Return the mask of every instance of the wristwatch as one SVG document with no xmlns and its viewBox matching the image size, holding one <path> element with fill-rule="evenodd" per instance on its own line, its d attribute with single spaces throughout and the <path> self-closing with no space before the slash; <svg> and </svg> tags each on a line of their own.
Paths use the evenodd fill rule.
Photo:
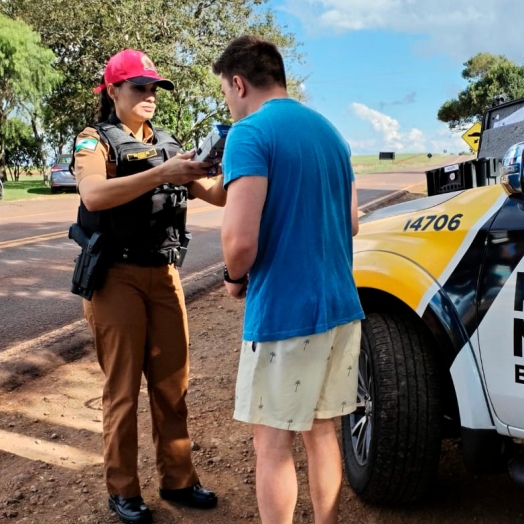
<svg viewBox="0 0 524 524">
<path fill-rule="evenodd" d="M 247 274 L 246 274 L 242 277 L 238 279 L 231 279 L 228 273 L 227 267 L 225 265 L 224 267 L 224 272 L 223 270 L 224 276 L 224 281 L 229 283 L 236 284 L 243 284 L 246 282 L 247 278 Z"/>
</svg>

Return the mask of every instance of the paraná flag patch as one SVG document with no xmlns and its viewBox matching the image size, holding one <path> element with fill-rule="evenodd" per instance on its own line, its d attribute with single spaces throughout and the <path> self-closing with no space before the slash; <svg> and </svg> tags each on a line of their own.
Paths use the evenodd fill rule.
<svg viewBox="0 0 524 524">
<path fill-rule="evenodd" d="M 77 143 L 75 148 L 75 152 L 84 149 L 94 151 L 99 142 L 96 138 L 83 138 Z"/>
</svg>

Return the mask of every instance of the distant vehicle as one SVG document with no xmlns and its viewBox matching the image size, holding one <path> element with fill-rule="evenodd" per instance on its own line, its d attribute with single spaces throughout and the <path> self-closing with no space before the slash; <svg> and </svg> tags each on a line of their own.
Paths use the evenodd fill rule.
<svg viewBox="0 0 524 524">
<path fill-rule="evenodd" d="M 71 162 L 72 156 L 71 154 L 62 154 L 64 155 L 59 155 L 55 163 L 51 168 L 49 183 L 51 189 L 51 193 L 55 193 L 61 190 L 70 189 L 76 189 L 76 180 L 69 170 L 69 166 Z"/>
</svg>

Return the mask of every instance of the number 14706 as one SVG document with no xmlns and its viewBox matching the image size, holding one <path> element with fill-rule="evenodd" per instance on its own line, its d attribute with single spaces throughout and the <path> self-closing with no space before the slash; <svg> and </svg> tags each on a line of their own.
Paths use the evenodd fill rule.
<svg viewBox="0 0 524 524">
<path fill-rule="evenodd" d="M 418 231 L 425 231 L 430 228 L 435 231 L 440 231 L 446 229 L 450 231 L 454 231 L 460 227 L 460 220 L 463 216 L 463 214 L 455 214 L 450 218 L 446 213 L 441 215 L 428 215 L 408 220 L 403 229 L 403 231 L 413 230 Z"/>
</svg>

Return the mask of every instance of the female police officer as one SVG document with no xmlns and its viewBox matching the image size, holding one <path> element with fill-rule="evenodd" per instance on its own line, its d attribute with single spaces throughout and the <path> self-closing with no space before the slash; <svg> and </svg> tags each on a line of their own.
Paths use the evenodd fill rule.
<svg viewBox="0 0 524 524">
<path fill-rule="evenodd" d="M 102 84 L 95 89 L 101 96 L 98 124 L 83 130 L 75 141 L 74 170 L 81 199 L 78 223 L 87 235 L 102 231 L 109 266 L 102 287 L 93 293 L 91 301 L 84 300 L 84 312 L 94 335 L 98 359 L 106 379 L 103 394 L 103 410 L 104 462 L 110 506 L 124 522 L 147 523 L 151 521 L 151 513 L 141 498 L 137 469 L 137 407 L 142 372 L 147 380 L 161 498 L 199 508 L 211 508 L 218 502 L 215 494 L 201 486 L 190 457 L 190 442 L 187 429 L 185 396 L 188 384 L 188 332 L 184 298 L 177 267 L 188 239 L 185 229 L 186 202 L 188 195 L 222 206 L 226 203 L 221 177 L 215 182 L 207 177 L 209 164 L 190 160 L 192 153 L 183 153 L 180 143 L 166 133 L 153 127 L 150 122 L 155 110 L 157 87 L 173 90 L 174 84 L 158 75 L 152 62 L 143 52 L 125 49 L 111 58 L 105 68 Z"/>
</svg>

